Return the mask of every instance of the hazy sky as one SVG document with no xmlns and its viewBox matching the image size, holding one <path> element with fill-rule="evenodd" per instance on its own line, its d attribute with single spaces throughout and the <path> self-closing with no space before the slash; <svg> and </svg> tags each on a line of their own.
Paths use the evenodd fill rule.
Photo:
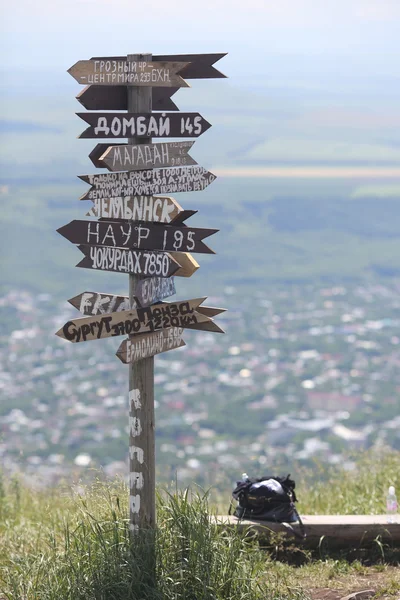
<svg viewBox="0 0 400 600">
<path fill-rule="evenodd" d="M 230 52 L 219 68 L 230 74 L 243 75 L 267 74 L 271 70 L 298 68 L 299 61 L 309 70 L 316 68 L 332 72 L 349 74 L 354 70 L 362 74 L 400 76 L 399 56 L 400 0 L 154 0 L 141 3 L 135 0 L 16 0 L 12 2 L 1 0 L 1 67 L 13 66 L 64 69 L 72 65 L 76 60 L 88 58 L 93 55 L 110 55 L 149 51 L 154 53 L 181 52 Z"/>
</svg>

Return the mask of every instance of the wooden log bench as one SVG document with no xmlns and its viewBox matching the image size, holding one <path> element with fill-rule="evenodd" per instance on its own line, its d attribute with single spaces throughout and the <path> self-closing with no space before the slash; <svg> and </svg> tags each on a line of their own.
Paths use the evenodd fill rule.
<svg viewBox="0 0 400 600">
<path fill-rule="evenodd" d="M 290 528 L 285 523 L 277 523 L 264 521 L 240 520 L 233 516 L 218 515 L 214 521 L 219 525 L 225 527 L 236 527 L 242 530 L 248 528 L 261 536 L 269 537 L 271 533 L 285 533 L 289 539 L 297 544 L 309 548 L 315 548 L 322 544 L 337 548 L 343 547 L 367 545 L 378 539 L 383 543 L 387 543 L 395 547 L 400 547 L 400 515 L 395 516 L 395 523 L 387 523 L 387 515 L 309 515 L 301 516 L 307 538 L 303 540 L 293 534 L 293 530 L 300 535 L 301 529 L 298 523 L 290 524 Z"/>
</svg>

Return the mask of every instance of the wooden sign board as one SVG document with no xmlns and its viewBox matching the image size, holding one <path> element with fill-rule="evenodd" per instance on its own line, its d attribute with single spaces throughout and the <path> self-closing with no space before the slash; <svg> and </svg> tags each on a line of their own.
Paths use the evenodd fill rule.
<svg viewBox="0 0 400 600">
<path fill-rule="evenodd" d="M 177 167 L 138 171 L 133 171 L 126 173 L 110 173 L 78 176 L 81 180 L 91 185 L 91 189 L 81 196 L 80 200 L 89 199 L 93 200 L 103 198 L 133 196 L 139 195 L 150 196 L 160 194 L 167 194 L 179 192 L 190 192 L 203 190 L 215 180 L 216 176 L 202 167 Z"/>
<path fill-rule="evenodd" d="M 190 253 L 186 252 L 171 252 L 168 254 L 172 257 L 179 263 L 180 267 L 174 274 L 175 276 L 184 277 L 191 277 L 194 273 L 200 266 L 199 264 Z"/>
<path fill-rule="evenodd" d="M 197 163 L 188 153 L 195 142 L 162 142 L 164 143 L 109 146 L 105 152 L 100 158 L 100 162 L 110 171 L 128 171 L 153 168 L 197 165 Z"/>
<path fill-rule="evenodd" d="M 146 223 L 135 221 L 131 222 L 121 221 L 96 221 L 74 220 L 56 231 L 74 244 L 84 244 L 117 248 L 126 248 L 142 250 L 179 251 L 211 254 L 214 253 L 202 240 L 216 233 L 218 230 L 214 229 L 194 228 L 186 226 L 178 227 L 162 223 Z"/>
<path fill-rule="evenodd" d="M 167 278 L 154 277 L 150 278 L 145 278 L 138 281 L 135 291 L 135 296 L 141 306 L 147 306 L 160 301 L 176 293 L 174 282 L 174 278 Z"/>
<path fill-rule="evenodd" d="M 88 110 L 128 110 L 128 97 L 127 86 L 108 86 L 88 85 L 75 98 Z M 172 101 L 171 97 L 180 89 L 179 87 L 159 88 L 152 88 L 152 109 L 156 111 L 179 111 L 177 105 Z"/>
<path fill-rule="evenodd" d="M 103 59 L 97 60 L 81 60 L 74 64 L 67 72 L 80 84 L 112 85 L 121 86 L 121 85 L 145 87 L 190 87 L 188 83 L 180 76 L 177 73 L 187 66 L 188 62 L 180 62 L 130 61 L 125 58 L 124 60 Z"/>
<path fill-rule="evenodd" d="M 150 137 L 161 138 L 169 137 L 176 138 L 198 137 L 210 128 L 211 124 L 198 113 L 174 113 L 168 114 L 164 112 L 160 113 L 106 113 L 102 112 L 96 113 L 75 113 L 90 126 L 78 137 L 91 139 L 102 138 Z"/>
<path fill-rule="evenodd" d="M 78 247 L 85 256 L 76 266 L 96 270 L 109 271 L 123 273 L 128 273 L 146 276 L 150 276 L 169 277 L 180 270 L 180 265 L 170 254 L 162 252 L 144 251 L 140 251 L 116 248 L 81 245 Z"/>
<path fill-rule="evenodd" d="M 146 221 L 164 223 L 171 223 L 183 210 L 173 197 L 138 196 L 124 197 L 105 198 L 94 200 L 94 205 L 85 216 L 109 219 L 122 219 L 136 221 Z"/>
<path fill-rule="evenodd" d="M 129 311 L 138 307 L 136 300 L 131 304 L 128 296 L 121 296 L 110 294 L 91 292 L 86 291 L 68 300 L 68 302 L 84 315 L 89 316 L 94 316 L 116 312 Z"/>
<path fill-rule="evenodd" d="M 196 308 L 207 299 L 205 297 L 168 304 L 160 304 L 138 309 L 110 313 L 99 316 L 90 316 L 68 321 L 55 335 L 74 343 L 123 335 L 132 335 L 151 332 L 172 327 L 185 327 L 185 324 L 192 325 L 209 321 L 208 317 L 196 312 Z"/>
<path fill-rule="evenodd" d="M 220 78 L 226 78 L 226 76 L 212 66 L 218 61 L 224 57 L 228 53 L 211 53 L 207 54 L 195 54 L 173 55 L 153 55 L 152 60 L 157 62 L 172 61 L 186 62 L 190 63 L 179 73 L 186 79 Z M 108 60 L 126 60 L 126 56 L 119 56 L 117 57 L 108 57 Z M 92 57 L 91 60 L 107 60 L 107 57 Z"/>
<path fill-rule="evenodd" d="M 138 303 L 136 297 L 131 306 L 128 296 L 122 296 L 110 294 L 86 291 L 68 300 L 69 303 L 86 316 L 92 316 L 114 312 L 118 312 L 141 308 L 152 305 L 154 306 L 154 294 L 146 292 L 146 297 L 141 296 L 143 303 Z M 164 298 L 175 294 L 174 277 L 168 279 L 154 278 L 145 279 L 140 281 L 147 282 L 153 282 L 152 290 L 156 289 L 153 280 L 167 284 L 162 295 Z M 198 306 L 196 311 L 208 317 L 213 318 L 227 309 L 205 306 Z M 158 306 L 169 305 L 171 303 L 159 303 Z M 150 289 L 148 285 L 144 288 Z"/>
<path fill-rule="evenodd" d="M 143 359 L 174 349 L 184 346 L 186 345 L 182 338 L 183 332 L 182 328 L 175 327 L 167 329 L 161 330 L 153 333 L 132 338 L 123 341 L 119 347 L 116 355 L 124 364 L 131 364 Z"/>
</svg>

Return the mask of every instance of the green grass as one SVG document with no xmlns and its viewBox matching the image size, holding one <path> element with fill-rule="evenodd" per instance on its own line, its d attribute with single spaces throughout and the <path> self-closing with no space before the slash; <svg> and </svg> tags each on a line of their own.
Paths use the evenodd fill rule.
<svg viewBox="0 0 400 600">
<path fill-rule="evenodd" d="M 146 534 L 135 538 L 134 543 L 130 544 L 127 517 L 128 488 L 121 483 L 98 482 L 73 494 L 67 491 L 37 492 L 25 488 L 15 481 L 4 486 L 1 499 L 1 563 L 0 596 L 10 600 L 159 600 L 260 600 L 266 598 L 280 600 L 303 599 L 304 594 L 277 581 L 273 573 L 270 579 L 268 572 L 271 568 L 264 554 L 252 539 L 235 531 L 224 531 L 211 524 L 207 494 L 186 492 L 164 493 L 158 497 L 158 528 L 154 539 Z M 153 550 L 156 557 L 156 566 L 152 562 Z"/>
<path fill-rule="evenodd" d="M 189 490 L 159 493 L 157 501 L 157 530 L 155 534 L 143 533 L 131 542 L 128 529 L 128 489 L 123 482 L 96 481 L 88 486 L 69 487 L 38 491 L 28 488 L 15 479 L 10 481 L 0 480 L 0 599 L 13 600 L 297 600 L 307 600 L 311 589 L 324 586 L 351 592 L 369 576 L 375 583 L 376 593 L 394 599 L 400 588 L 400 576 L 397 570 L 387 565 L 388 548 L 376 542 L 374 566 L 369 566 L 372 554 L 342 557 L 314 556 L 298 548 L 292 547 L 292 559 L 287 561 L 278 543 L 262 549 L 250 534 L 216 527 L 209 518 L 213 511 L 207 493 Z M 389 484 L 400 486 L 400 453 L 392 452 L 383 454 L 370 454 L 359 458 L 356 469 L 350 472 L 338 468 L 327 476 L 323 471 L 314 470 L 314 482 L 304 480 L 297 486 L 302 514 L 322 513 L 383 513 L 384 495 Z"/>
</svg>

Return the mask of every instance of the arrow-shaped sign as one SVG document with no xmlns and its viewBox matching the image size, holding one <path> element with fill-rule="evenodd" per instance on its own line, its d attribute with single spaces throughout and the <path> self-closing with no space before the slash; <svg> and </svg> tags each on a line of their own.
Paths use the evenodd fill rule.
<svg viewBox="0 0 400 600">
<path fill-rule="evenodd" d="M 149 334 L 141 335 L 137 337 L 125 340 L 121 344 L 118 349 L 116 355 L 124 364 L 131 364 L 143 359 L 174 349 L 181 347 L 186 345 L 182 338 L 183 332 L 183 328 L 173 327 Z"/>
<path fill-rule="evenodd" d="M 169 137 L 178 138 L 198 137 L 210 128 L 211 124 L 198 113 L 125 113 L 105 112 L 95 113 L 90 112 L 86 113 L 75 113 L 90 126 L 78 137 L 91 139 L 102 138 L 150 137 L 161 138 Z"/>
<path fill-rule="evenodd" d="M 146 223 L 134 221 L 129 222 L 123 221 L 95 221 L 73 220 L 56 231 L 74 244 L 85 244 L 118 248 L 126 248 L 142 250 L 179 251 L 211 254 L 215 253 L 201 241 L 216 233 L 217 229 L 194 228 L 186 226 L 178 227 L 161 223 Z"/>
<path fill-rule="evenodd" d="M 140 251 L 116 248 L 81 245 L 77 247 L 86 256 L 75 266 L 83 268 L 124 273 L 136 274 L 146 276 L 150 276 L 169 277 L 174 274 L 179 273 L 182 269 L 179 264 L 170 254 L 162 252 L 146 251 Z"/>
<path fill-rule="evenodd" d="M 113 85 L 119 86 L 124 85 L 152 87 L 190 87 L 188 83 L 177 73 L 183 69 L 189 63 L 181 61 L 162 62 L 130 61 L 125 56 L 124 60 L 105 59 L 95 60 L 81 60 L 74 64 L 67 72 L 80 84 Z"/>
<path fill-rule="evenodd" d="M 146 297 L 147 301 L 142 303 L 138 304 L 136 296 L 131 304 L 128 296 L 124 296 L 102 293 L 86 291 L 68 300 L 69 303 L 86 316 L 92 316 L 141 308 L 152 305 L 154 306 L 153 302 L 148 302 L 149 296 L 147 293 Z M 167 279 L 155 278 L 142 279 L 141 282 L 153 282 L 154 279 L 165 284 L 162 295 L 164 298 L 175 294 L 174 278 L 172 277 Z M 215 317 L 227 309 L 204 306 L 198 306 L 196 311 L 210 318 Z M 170 305 L 170 303 L 160 303 L 156 306 Z M 137 288 L 134 293 L 137 294 Z M 142 301 L 144 296 L 141 296 Z M 154 283 L 152 288 L 154 290 Z"/>
<path fill-rule="evenodd" d="M 183 327 L 209 321 L 209 317 L 196 312 L 197 307 L 204 302 L 206 297 L 166 304 L 162 304 L 131 310 L 109 313 L 99 316 L 89 316 L 69 321 L 55 334 L 74 343 L 122 335 L 132 335 L 151 332 L 172 327 Z"/>
<path fill-rule="evenodd" d="M 111 173 L 77 176 L 83 181 L 91 185 L 91 189 L 81 196 L 80 200 L 105 198 L 125 196 L 167 194 L 181 192 L 202 191 L 215 180 L 216 176 L 202 167 L 179 167 L 127 172 Z"/>
<path fill-rule="evenodd" d="M 199 264 L 190 253 L 186 252 L 170 252 L 169 255 L 174 258 L 174 260 L 178 262 L 180 267 L 174 274 L 180 277 L 190 277 L 200 268 Z"/>
<path fill-rule="evenodd" d="M 162 197 L 146 196 L 123 197 L 105 198 L 94 200 L 94 205 L 86 214 L 86 216 L 108 219 L 123 219 L 135 221 L 146 221 L 166 223 L 170 223 L 182 213 L 193 212 L 191 211 L 184 211 L 174 198 L 166 196 Z"/>
<path fill-rule="evenodd" d="M 100 158 L 100 162 L 110 171 L 128 171 L 161 167 L 168 167 L 196 165 L 197 163 L 188 153 L 195 142 L 162 142 L 164 143 L 146 144 L 124 145 L 109 146 L 105 152 Z"/>
<path fill-rule="evenodd" d="M 88 110 L 128 110 L 128 95 L 127 86 L 108 86 L 88 85 L 75 98 Z M 156 111 L 179 111 L 178 107 L 170 98 L 180 89 L 179 87 L 159 88 L 156 87 L 152 89 L 152 109 Z"/>
</svg>

